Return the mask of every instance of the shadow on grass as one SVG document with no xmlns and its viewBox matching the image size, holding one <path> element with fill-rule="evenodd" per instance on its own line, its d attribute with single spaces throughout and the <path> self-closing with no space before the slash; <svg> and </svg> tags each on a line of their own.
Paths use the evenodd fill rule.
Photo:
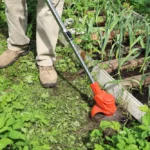
<svg viewBox="0 0 150 150">
<path fill-rule="evenodd" d="M 7 38 L 8 36 L 8 26 L 6 21 L 2 18 L 1 13 L 0 15 L 0 31 L 1 35 L 2 35 Z"/>
<path fill-rule="evenodd" d="M 58 74 L 61 79 L 65 81 L 66 81 L 67 84 L 71 87 L 77 92 L 80 94 L 82 100 L 86 102 L 90 108 L 94 105 L 94 101 L 93 98 L 89 98 L 87 94 L 84 93 L 70 82 L 68 81 L 70 80 L 65 77 L 64 76 L 61 72 L 60 74 L 58 70 Z M 75 78 L 77 77 L 76 75 Z M 71 77 L 71 74 L 70 75 Z"/>
</svg>

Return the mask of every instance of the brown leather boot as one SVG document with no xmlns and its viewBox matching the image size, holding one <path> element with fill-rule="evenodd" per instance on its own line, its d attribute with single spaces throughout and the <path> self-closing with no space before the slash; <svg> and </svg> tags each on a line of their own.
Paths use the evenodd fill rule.
<svg viewBox="0 0 150 150">
<path fill-rule="evenodd" d="M 16 51 L 7 49 L 7 50 L 3 52 L 0 56 L 0 69 L 1 69 L 13 64 L 20 56 L 24 56 L 28 54 L 29 51 L 22 50 Z"/>
<path fill-rule="evenodd" d="M 52 66 L 39 66 L 39 68 L 40 80 L 43 87 L 47 88 L 51 88 L 56 86 L 57 84 L 57 73 L 54 67 Z"/>
</svg>

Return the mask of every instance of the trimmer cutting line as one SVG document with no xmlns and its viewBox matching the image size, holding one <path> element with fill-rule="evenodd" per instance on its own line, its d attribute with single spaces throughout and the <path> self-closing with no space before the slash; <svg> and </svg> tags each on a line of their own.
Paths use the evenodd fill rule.
<svg viewBox="0 0 150 150">
<path fill-rule="evenodd" d="M 71 33 L 67 30 L 60 18 L 60 17 L 52 3 L 51 0 L 46 0 L 47 3 L 49 8 L 57 22 L 66 39 L 67 40 L 74 51 L 79 60 L 83 67 L 91 82 L 90 87 L 91 87 L 94 94 L 94 99 L 96 103 L 93 107 L 91 111 L 91 116 L 93 117 L 98 113 L 102 113 L 107 116 L 112 116 L 116 111 L 115 99 L 113 95 L 107 93 L 106 91 L 102 90 L 101 89 L 98 83 L 94 81 L 94 80 L 91 75 L 87 67 L 81 57 L 77 48 L 73 42 Z"/>
</svg>

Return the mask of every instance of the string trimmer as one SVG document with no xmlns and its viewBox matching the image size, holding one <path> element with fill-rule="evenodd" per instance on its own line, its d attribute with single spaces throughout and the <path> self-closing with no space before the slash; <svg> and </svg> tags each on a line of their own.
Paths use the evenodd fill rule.
<svg viewBox="0 0 150 150">
<path fill-rule="evenodd" d="M 60 17 L 52 3 L 51 0 L 47 0 L 46 2 L 47 2 L 49 8 L 58 24 L 66 39 L 67 40 L 74 51 L 77 57 L 82 65 L 83 68 L 87 74 L 91 82 L 90 87 L 91 87 L 94 94 L 94 99 L 96 103 L 93 107 L 91 111 L 91 114 L 92 118 L 95 114 L 99 113 L 102 113 L 107 116 L 112 116 L 116 111 L 115 99 L 113 95 L 107 93 L 106 91 L 102 90 L 97 82 L 95 82 L 90 73 L 87 67 L 82 59 L 78 50 L 76 46 L 73 42 L 71 33 L 67 30 L 60 18 Z"/>
</svg>

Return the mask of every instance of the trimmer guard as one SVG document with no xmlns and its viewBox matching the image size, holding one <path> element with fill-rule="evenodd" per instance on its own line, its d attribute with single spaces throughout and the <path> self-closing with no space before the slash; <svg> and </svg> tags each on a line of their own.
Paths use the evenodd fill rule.
<svg viewBox="0 0 150 150">
<path fill-rule="evenodd" d="M 91 89 L 92 88 L 94 95 L 94 99 L 96 103 L 93 107 L 91 111 L 91 115 L 92 117 L 96 114 L 98 113 L 102 113 L 107 116 L 111 116 L 115 113 L 117 108 L 116 109 L 115 100 L 114 96 L 101 89 L 98 83 L 97 82 L 93 82 L 95 83 L 90 84 Z"/>
</svg>

